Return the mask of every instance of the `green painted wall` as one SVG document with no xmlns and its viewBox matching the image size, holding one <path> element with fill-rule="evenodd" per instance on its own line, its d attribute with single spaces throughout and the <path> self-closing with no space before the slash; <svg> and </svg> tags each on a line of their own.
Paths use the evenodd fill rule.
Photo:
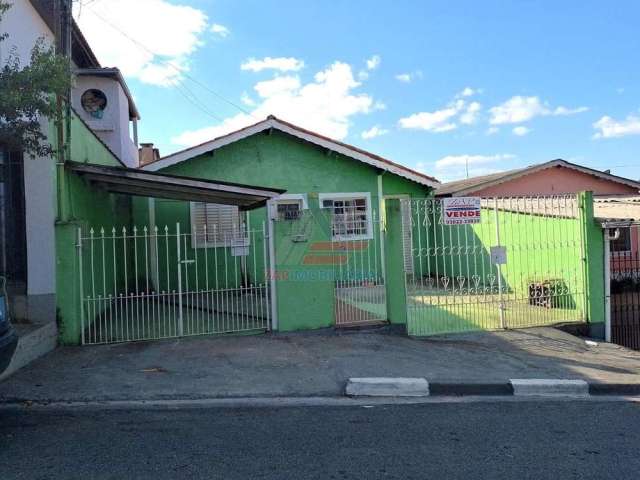
<svg viewBox="0 0 640 480">
<path fill-rule="evenodd" d="M 385 238 L 386 292 L 387 308 L 390 323 L 401 324 L 407 324 L 407 305 L 404 260 L 404 247 L 402 233 L 402 217 L 400 204 L 400 200 L 393 200 L 385 201 Z"/>
<path fill-rule="evenodd" d="M 80 269 L 77 246 L 78 227 L 87 231 L 91 227 L 98 229 L 103 226 L 110 230 L 113 226 L 130 226 L 131 220 L 130 199 L 125 196 L 112 195 L 93 187 L 73 173 L 64 172 L 64 180 L 65 190 L 60 193 L 70 218 L 67 222 L 56 222 L 56 300 L 61 344 L 77 344 L 80 340 L 80 294 L 79 273 Z M 72 118 L 72 133 L 70 145 L 70 161 L 92 163 L 103 165 L 122 166 L 118 160 L 74 114 Z M 85 260 L 82 271 L 85 282 L 85 295 L 90 285 L 91 271 L 90 262 Z M 108 279 L 113 277 L 112 270 L 108 267 L 104 274 Z M 119 275 L 117 279 L 119 286 L 125 280 Z M 88 258 L 89 251 L 86 247 L 84 257 Z M 104 291 L 115 293 L 108 286 Z M 101 283 L 99 289 L 104 287 Z"/>
<path fill-rule="evenodd" d="M 412 281 L 417 284 L 410 292 L 409 311 L 409 329 L 412 334 L 423 335 L 501 327 L 498 291 L 498 276 L 502 280 L 504 299 L 504 325 L 512 328 L 572 321 L 585 321 L 588 317 L 589 304 L 585 265 L 583 258 L 584 246 L 583 217 L 563 218 L 541 215 L 520 213 L 503 209 L 498 210 L 500 240 L 498 244 L 496 229 L 496 212 L 491 208 L 482 210 L 482 224 L 446 226 L 437 221 L 417 222 L 421 227 L 413 232 L 414 253 L 422 252 L 414 257 L 416 273 Z M 549 307 L 530 304 L 530 285 L 548 281 L 553 284 Z M 499 244 L 506 247 L 507 263 L 498 267 L 491 261 L 490 248 Z M 418 213 L 414 211 L 414 222 Z"/>
<path fill-rule="evenodd" d="M 604 338 L 605 306 L 604 261 L 604 239 L 602 226 L 594 220 L 593 197 L 592 192 L 582 192 L 580 196 L 580 219 L 583 230 L 582 234 L 585 243 L 584 256 L 586 271 L 584 288 L 587 296 L 587 319 L 590 323 L 591 335 Z"/>
<path fill-rule="evenodd" d="M 380 172 L 373 167 L 313 145 L 277 131 L 252 136 L 198 157 L 163 169 L 162 173 L 287 189 L 287 193 L 304 193 L 308 194 L 309 210 L 303 219 L 295 222 L 275 222 L 276 265 L 279 323 L 280 330 L 290 330 L 325 327 L 334 324 L 334 304 L 333 293 L 335 273 L 340 270 L 330 265 L 314 266 L 300 264 L 311 244 L 330 239 L 327 211 L 319 208 L 319 193 L 369 192 L 373 209 L 379 219 L 378 176 Z M 190 226 L 189 203 L 155 200 L 155 223 L 162 229 L 166 225 L 173 230 L 178 221 L 184 230 Z M 248 263 L 257 265 L 257 277 L 251 281 L 261 283 L 264 279 L 264 241 L 261 233 L 266 219 L 266 208 L 248 212 L 249 228 L 255 231 L 255 260 L 252 246 Z M 405 195 L 424 198 L 429 192 L 428 188 L 385 171 L 382 176 L 383 195 Z M 137 225 L 148 224 L 148 208 L 146 199 L 134 199 L 134 218 Z M 378 226 L 374 224 L 375 252 L 366 252 L 377 270 L 381 270 L 381 261 Z M 291 228 L 308 228 L 309 234 L 306 242 L 293 242 Z M 196 252 L 187 245 L 187 256 L 202 255 L 202 248 Z M 349 253 L 352 258 L 357 254 Z"/>
</svg>

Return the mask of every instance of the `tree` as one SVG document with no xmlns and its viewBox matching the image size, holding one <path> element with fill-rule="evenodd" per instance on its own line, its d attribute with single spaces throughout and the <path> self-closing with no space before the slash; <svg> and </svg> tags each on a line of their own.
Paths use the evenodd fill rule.
<svg viewBox="0 0 640 480">
<path fill-rule="evenodd" d="M 5 64 L 0 68 L 0 145 L 9 150 L 19 150 L 32 157 L 56 154 L 41 128 L 40 118 L 57 119 L 59 129 L 61 125 L 61 117 L 57 99 L 68 95 L 72 79 L 69 58 L 56 54 L 54 48 L 46 45 L 44 39 L 39 38 L 32 50 L 29 64 L 23 67 L 15 50 L 12 49 Z M 0 0 L 0 20 L 11 6 L 5 0 Z M 0 37 L 0 42 L 6 41 L 8 35 L 4 32 Z"/>
</svg>

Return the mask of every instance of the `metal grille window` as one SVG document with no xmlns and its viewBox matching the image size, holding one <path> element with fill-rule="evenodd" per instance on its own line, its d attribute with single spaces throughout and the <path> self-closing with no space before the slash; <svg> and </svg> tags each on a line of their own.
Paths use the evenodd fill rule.
<svg viewBox="0 0 640 480">
<path fill-rule="evenodd" d="M 296 220 L 300 218 L 301 212 L 301 205 L 299 201 L 295 200 L 291 200 L 287 201 L 279 201 L 277 204 L 277 215 L 278 219 L 283 220 Z"/>
<path fill-rule="evenodd" d="M 194 248 L 218 247 L 231 246 L 248 245 L 249 239 L 247 233 L 247 225 L 245 212 L 240 212 L 237 206 L 218 204 L 212 204 L 197 202 L 191 202 L 191 211 L 192 243 Z"/>
<path fill-rule="evenodd" d="M 611 240 L 611 252 L 615 252 L 619 253 L 631 251 L 631 232 L 630 228 L 619 228 L 619 237 L 615 240 Z"/>
<path fill-rule="evenodd" d="M 348 195 L 342 194 L 321 194 L 320 199 L 322 208 L 330 209 L 331 213 L 331 228 L 333 240 L 349 240 L 368 239 L 372 237 L 371 216 L 371 203 L 369 193 L 359 194 Z"/>
</svg>

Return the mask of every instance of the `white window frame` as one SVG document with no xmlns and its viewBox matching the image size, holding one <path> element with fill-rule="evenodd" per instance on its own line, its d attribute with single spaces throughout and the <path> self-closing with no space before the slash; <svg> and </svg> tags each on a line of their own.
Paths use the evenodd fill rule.
<svg viewBox="0 0 640 480">
<path fill-rule="evenodd" d="M 366 211 L 366 223 L 367 233 L 359 235 L 332 235 L 332 241 L 368 240 L 373 239 L 372 206 L 371 201 L 371 192 L 349 192 L 347 193 L 319 193 L 318 197 L 320 208 L 324 209 L 324 201 L 329 200 L 335 201 L 338 200 L 346 200 L 365 199 Z M 333 233 L 333 210 L 332 213 L 332 220 L 331 228 Z"/>
<path fill-rule="evenodd" d="M 277 204 L 285 204 L 298 203 L 301 210 L 308 210 L 308 199 L 307 194 L 293 194 L 290 193 L 286 194 L 282 194 L 275 198 L 268 201 L 269 209 L 269 217 L 273 220 L 278 220 Z"/>
<path fill-rule="evenodd" d="M 191 245 L 192 249 L 210 248 L 229 247 L 248 246 L 250 245 L 249 224 L 249 216 L 245 211 L 244 227 L 245 237 L 241 239 L 234 239 L 232 238 L 227 241 L 216 241 L 216 240 L 199 243 L 197 241 L 195 218 L 195 208 L 196 204 L 207 203 L 205 202 L 190 202 L 189 208 L 190 208 Z M 242 213 L 237 206 L 239 220 L 241 220 L 241 215 Z M 213 206 L 218 204 L 209 204 Z"/>
</svg>

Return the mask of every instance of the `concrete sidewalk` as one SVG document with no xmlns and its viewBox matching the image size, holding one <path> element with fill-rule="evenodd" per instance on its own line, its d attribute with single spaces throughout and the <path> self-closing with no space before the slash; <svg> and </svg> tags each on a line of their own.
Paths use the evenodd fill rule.
<svg viewBox="0 0 640 480">
<path fill-rule="evenodd" d="M 591 384 L 640 386 L 640 353 L 609 344 L 589 345 L 582 339 L 551 328 L 532 329 L 433 337 L 421 340 L 380 332 L 335 332 L 224 337 L 203 337 L 155 342 L 86 347 L 67 347 L 56 350 L 0 383 L 0 401 L 80 402 L 119 400 L 159 400 L 246 397 L 338 396 L 343 394 L 346 380 L 350 377 L 424 377 L 432 384 L 501 385 L 512 378 L 583 379 Z"/>
</svg>

